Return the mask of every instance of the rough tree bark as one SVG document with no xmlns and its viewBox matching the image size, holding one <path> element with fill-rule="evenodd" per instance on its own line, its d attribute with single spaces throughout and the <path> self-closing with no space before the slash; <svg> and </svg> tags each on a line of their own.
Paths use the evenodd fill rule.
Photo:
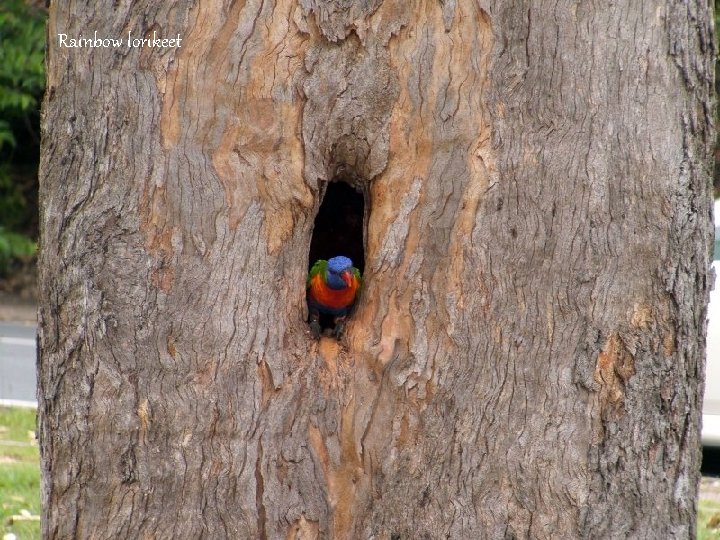
<svg viewBox="0 0 720 540">
<path fill-rule="evenodd" d="M 120 0 L 108 5 L 87 1 L 51 2 L 41 175 L 42 221 L 39 395 L 45 538 L 688 538 L 694 534 L 710 224 L 713 52 L 711 17 L 705 0 L 606 3 L 526 1 L 277 0 L 156 2 Z M 311 340 L 305 320 L 304 281 L 313 222 L 327 183 L 340 175 L 367 194 L 365 291 L 343 341 Z M 60 48 L 57 34 L 90 37 L 182 36 L 181 48 Z"/>
</svg>

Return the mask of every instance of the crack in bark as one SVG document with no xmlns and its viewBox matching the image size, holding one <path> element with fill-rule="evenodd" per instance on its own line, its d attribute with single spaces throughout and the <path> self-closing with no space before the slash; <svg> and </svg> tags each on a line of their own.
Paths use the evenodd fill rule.
<svg viewBox="0 0 720 540">
<path fill-rule="evenodd" d="M 256 460 L 255 469 L 256 493 L 257 525 L 258 537 L 263 540 L 267 540 L 268 537 L 266 528 L 267 514 L 263 499 L 264 495 L 264 479 L 262 474 L 263 460 L 263 449 L 261 439 L 258 442 L 258 452 Z"/>
</svg>

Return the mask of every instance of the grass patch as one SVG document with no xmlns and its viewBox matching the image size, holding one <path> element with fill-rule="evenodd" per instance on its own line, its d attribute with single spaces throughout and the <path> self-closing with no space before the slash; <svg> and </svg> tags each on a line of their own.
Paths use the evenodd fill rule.
<svg viewBox="0 0 720 540">
<path fill-rule="evenodd" d="M 698 540 L 720 540 L 720 501 L 701 500 L 699 501 L 698 522 L 698 531 L 697 536 Z"/>
<path fill-rule="evenodd" d="M 30 408 L 10 407 L 0 407 L 0 458 L 4 462 L 9 460 L 39 464 L 39 451 L 35 440 L 36 418 L 36 411 Z"/>
<path fill-rule="evenodd" d="M 0 407 L 0 538 L 9 533 L 13 534 L 20 540 L 40 538 L 40 523 L 36 521 L 13 521 L 11 516 L 38 516 L 40 512 L 40 486 L 39 453 L 34 434 L 36 413 L 34 409 Z"/>
</svg>

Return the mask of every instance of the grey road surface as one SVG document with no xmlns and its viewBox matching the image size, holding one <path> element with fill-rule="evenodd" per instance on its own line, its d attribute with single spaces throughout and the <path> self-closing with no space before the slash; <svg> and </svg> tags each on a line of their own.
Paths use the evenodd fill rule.
<svg viewBox="0 0 720 540">
<path fill-rule="evenodd" d="M 0 402 L 36 402 L 36 344 L 35 340 L 36 330 L 36 325 L 0 322 Z"/>
</svg>

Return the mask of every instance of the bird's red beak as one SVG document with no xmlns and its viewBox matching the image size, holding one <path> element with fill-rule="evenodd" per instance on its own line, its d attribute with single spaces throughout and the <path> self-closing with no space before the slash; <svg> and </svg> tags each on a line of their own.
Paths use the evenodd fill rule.
<svg viewBox="0 0 720 540">
<path fill-rule="evenodd" d="M 352 276 L 351 272 L 346 270 L 341 273 L 341 277 L 348 287 L 350 287 L 352 283 Z"/>
</svg>

